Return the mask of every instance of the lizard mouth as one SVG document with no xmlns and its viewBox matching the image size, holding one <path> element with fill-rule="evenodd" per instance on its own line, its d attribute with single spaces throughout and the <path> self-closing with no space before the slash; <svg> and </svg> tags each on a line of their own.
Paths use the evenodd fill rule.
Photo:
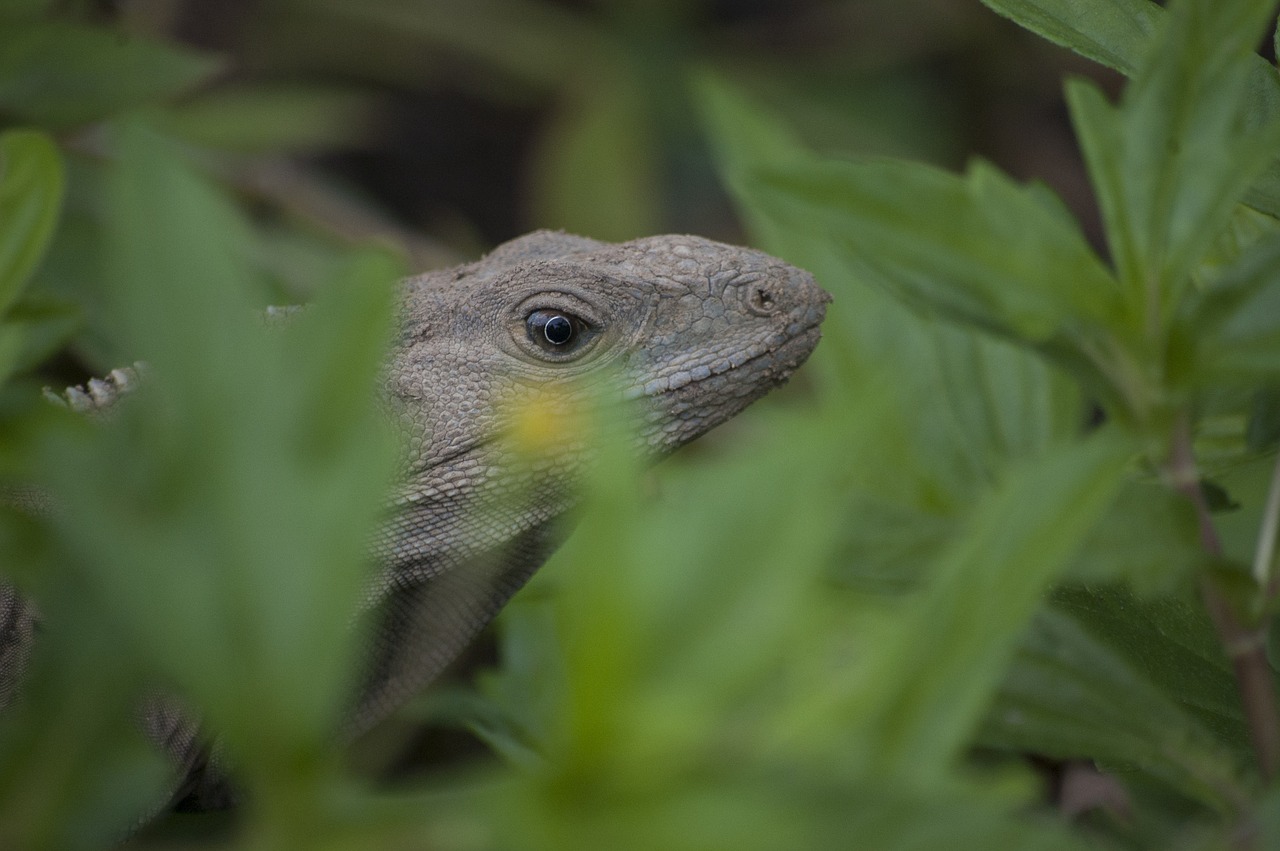
<svg viewBox="0 0 1280 851">
<path fill-rule="evenodd" d="M 663 382 L 653 381 L 630 394 L 634 398 L 646 398 L 647 414 L 644 441 L 658 458 L 730 419 L 773 388 L 786 382 L 815 349 L 821 335 L 819 325 L 814 322 L 801 330 L 764 342 L 741 353 L 738 357 L 723 360 L 705 368 L 678 374 Z"/>
<path fill-rule="evenodd" d="M 777 336 L 713 363 L 703 364 L 669 375 L 656 378 L 626 394 L 628 398 L 659 397 L 748 367 L 759 374 L 749 383 L 761 391 L 785 382 L 796 369 L 803 364 L 815 348 L 821 336 L 819 321 L 807 325 L 797 332 Z"/>
</svg>

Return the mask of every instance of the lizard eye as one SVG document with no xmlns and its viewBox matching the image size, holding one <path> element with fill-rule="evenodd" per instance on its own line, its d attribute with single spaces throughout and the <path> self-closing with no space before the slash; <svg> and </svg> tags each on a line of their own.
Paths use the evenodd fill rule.
<svg viewBox="0 0 1280 851">
<path fill-rule="evenodd" d="M 530 339 L 541 348 L 558 353 L 566 353 L 573 350 L 581 341 L 589 327 L 583 320 L 572 314 L 548 310 L 536 310 L 527 317 L 526 326 Z"/>
</svg>

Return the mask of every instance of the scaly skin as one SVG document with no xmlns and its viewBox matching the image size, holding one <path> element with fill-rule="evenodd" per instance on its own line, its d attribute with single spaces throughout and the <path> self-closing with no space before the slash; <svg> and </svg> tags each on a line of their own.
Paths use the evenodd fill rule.
<svg viewBox="0 0 1280 851">
<path fill-rule="evenodd" d="M 401 480 L 373 549 L 384 568 L 369 587 L 364 606 L 378 618 L 365 684 L 345 732 L 352 736 L 376 724 L 430 682 L 489 621 L 545 560 L 565 532 L 559 520 L 573 505 L 574 482 L 593 453 L 572 428 L 575 414 L 606 388 L 632 400 L 637 414 L 636 453 L 655 460 L 725 421 L 789 377 L 817 345 L 828 296 L 808 274 L 762 253 L 690 236 L 658 236 L 615 245 L 560 233 L 536 232 L 504 244 L 478 262 L 409 279 L 402 286 L 401 331 L 386 371 L 386 400 L 406 445 Z M 209 771 L 192 724 L 164 701 L 149 701 L 143 715 L 149 736 L 165 744 L 188 776 L 180 791 L 193 807 L 225 804 L 228 790 L 219 770 Z M 0 701 L 11 686 L 30 642 L 29 611 L 17 596 L 0 594 Z M 510 418 L 531 411 L 551 423 L 552 440 L 521 440 Z M 104 386 L 70 398 L 82 408 L 102 396 L 108 405 L 119 394 Z"/>
</svg>

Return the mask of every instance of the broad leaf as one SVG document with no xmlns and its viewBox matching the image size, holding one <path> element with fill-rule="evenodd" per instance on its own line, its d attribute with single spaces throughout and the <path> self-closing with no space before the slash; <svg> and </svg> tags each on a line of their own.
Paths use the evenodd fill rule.
<svg viewBox="0 0 1280 851">
<path fill-rule="evenodd" d="M 1105 433 L 1084 444 L 1049 452 L 1043 458 L 1020 466 L 978 506 L 940 558 L 927 587 L 898 618 L 871 637 L 865 666 L 841 686 L 845 694 L 841 714 L 858 732 L 858 755 L 875 775 L 928 777 L 945 766 L 945 755 L 958 755 L 987 705 L 1022 632 L 1052 580 L 1079 547 L 1113 497 L 1129 448 Z"/>
<path fill-rule="evenodd" d="M 1115 342 L 1111 327 L 1120 323 L 1120 294 L 1115 282 L 1057 203 L 1047 203 L 1042 188 L 1019 186 L 989 166 L 976 165 L 963 177 L 922 165 L 887 161 L 854 163 L 827 162 L 768 165 L 755 172 L 755 199 L 776 219 L 827 241 L 838 254 L 843 277 L 873 283 L 900 295 L 925 311 L 960 320 L 1034 346 L 1051 355 L 1106 400 L 1125 389 L 1125 357 Z"/>
<path fill-rule="evenodd" d="M 1275 380 L 1280 377 L 1280 234 L 1262 240 L 1244 253 L 1188 306 L 1186 323 L 1197 348 L 1196 367 L 1198 381 L 1207 386 L 1223 377 L 1242 376 Z"/>
<path fill-rule="evenodd" d="M 570 9 L 531 0 L 441 0 L 428 6 L 408 0 L 323 0 L 325 13 L 393 31 L 397 38 L 420 40 L 430 52 L 442 48 L 465 56 L 490 74 L 496 71 L 510 79 L 538 89 L 559 85 L 575 71 L 584 55 L 606 55 L 612 46 Z M 477 74 L 477 80 L 492 92 L 492 83 L 487 74 Z M 306 10 L 312 3 L 292 2 Z"/>
<path fill-rule="evenodd" d="M 225 150 L 275 153 L 347 146 L 367 139 L 373 130 L 375 101 L 369 94 L 355 90 L 306 86 L 276 86 L 259 85 L 238 88 L 223 87 L 170 108 L 163 117 L 165 129 L 184 140 Z"/>
<path fill-rule="evenodd" d="M 1126 580 L 1145 592 L 1166 591 L 1185 585 L 1193 570 L 1204 565 L 1205 559 L 1193 510 L 1187 500 L 1157 481 L 1130 480 L 1118 491 L 1115 501 L 1074 559 L 1069 575 L 1075 580 L 1091 582 Z"/>
<path fill-rule="evenodd" d="M 1132 73 L 1137 66 L 1160 20 L 1160 8 L 1147 0 L 983 0 L 985 5 L 1052 42 L 1072 49 L 1084 56 L 1126 73 Z"/>
<path fill-rule="evenodd" d="M 267 791 L 314 780 L 322 754 L 334 747 L 333 733 L 346 699 L 359 636 L 350 624 L 365 573 L 366 544 L 390 473 L 390 451 L 374 399 L 396 267 L 378 254 L 355 262 L 343 285 L 321 295 L 313 311 L 288 328 L 264 328 L 251 320 L 255 294 L 241 239 L 243 225 L 228 202 L 183 166 L 174 149 L 139 125 L 117 131 L 119 158 L 109 177 L 109 256 L 103 312 L 115 334 L 151 364 L 148 387 L 84 445 L 58 445 L 44 463 L 66 512 L 58 514 L 59 534 L 77 554 L 74 566 L 81 591 L 124 624 L 153 676 L 173 684 L 223 738 L 254 790 Z"/>
<path fill-rule="evenodd" d="M 1113 259 L 1125 290 L 1133 330 L 1165 328 L 1190 280 L 1190 273 L 1228 223 L 1234 207 L 1280 146 L 1280 120 L 1259 125 L 1249 108 L 1253 45 L 1271 4 L 1243 0 L 1232 5 L 1183 2 L 1174 5 L 1158 50 L 1149 51 L 1117 110 L 1109 107 L 1095 87 L 1078 81 L 1068 85 L 1068 98 L 1094 186 L 1099 196 Z"/>
<path fill-rule="evenodd" d="M 127 108 L 163 100 L 203 82 L 219 68 L 219 61 L 195 52 L 102 29 L 61 23 L 43 22 L 17 23 L 7 23 L 0 43 L 0 112 L 34 122 L 63 127 L 101 119 Z"/>
<path fill-rule="evenodd" d="M 0 847 L 36 851 L 87 850 L 108 847 L 137 825 L 140 814 L 152 811 L 165 799 L 170 770 L 156 750 L 143 741 L 135 719 L 140 684 L 134 659 L 116 632 L 106 628 L 105 619 L 66 573 L 51 582 L 47 571 L 40 586 L 43 621 L 35 654 L 16 705 L 6 708 L 0 728 Z"/>
<path fill-rule="evenodd" d="M 877 273 L 879 279 L 917 301 L 1034 343 L 1044 343 L 1088 326 L 1103 326 L 1113 318 L 1117 304 L 1115 284 L 1075 227 L 1043 202 L 1038 192 L 1017 185 L 991 167 L 978 162 L 963 178 L 920 164 L 882 160 L 856 163 L 833 162 L 766 169 L 760 173 L 761 184 L 781 196 L 778 201 L 801 209 Z"/>
<path fill-rule="evenodd" d="M 30 275 L 42 258 L 54 229 L 62 202 L 64 174 L 61 158 L 52 140 L 45 134 L 33 131 L 11 130 L 0 135 L 0 316 L 15 301 Z"/>
<path fill-rule="evenodd" d="M 635 238 L 661 230 L 660 169 L 655 157 L 654 120 L 645 93 L 627 73 L 605 71 L 579 82 L 549 123 L 536 149 L 532 178 L 535 190 L 534 220 L 541 226 L 569 230 L 605 240 L 619 241 Z"/>
<path fill-rule="evenodd" d="M 1229 814 L 1249 796 L 1241 776 L 1241 753 L 1224 745 L 1204 721 L 1179 704 L 1145 669 L 1087 630 L 1083 623 L 1056 607 L 1041 612 L 1024 638 L 977 738 L 983 745 L 1036 754 L 1062 760 L 1081 759 L 1096 761 L 1122 778 L 1139 772 L 1210 808 Z M 1142 629 L 1133 638 L 1140 643 L 1169 640 Z"/>
<path fill-rule="evenodd" d="M 32 368 L 50 356 L 69 340 L 82 321 L 81 312 L 76 306 L 57 301 L 27 297 L 14 305 L 0 321 L 0 383 L 10 375 Z"/>
<path fill-rule="evenodd" d="M 1152 51 L 1154 42 L 1164 21 L 1164 8 L 1149 0 L 982 0 L 986 5 L 1039 35 L 1130 76 L 1136 73 L 1145 56 Z M 1263 58 L 1255 56 L 1249 61 L 1248 112 L 1253 118 L 1255 128 L 1280 116 L 1280 82 L 1273 67 Z M 1273 160 L 1257 177 L 1244 200 L 1254 208 L 1280 218 L 1280 160 Z M 1212 13 L 1229 26 L 1229 12 L 1221 12 L 1216 7 Z M 1177 53 L 1165 51 L 1171 57 Z"/>
</svg>

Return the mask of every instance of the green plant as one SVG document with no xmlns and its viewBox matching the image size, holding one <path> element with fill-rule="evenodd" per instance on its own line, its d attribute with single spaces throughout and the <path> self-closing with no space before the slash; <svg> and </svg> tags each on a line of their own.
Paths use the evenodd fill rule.
<svg viewBox="0 0 1280 851">
<path fill-rule="evenodd" d="M 48 623 L 24 695 L 0 726 L 0 846 L 83 849 L 106 845 L 154 801 L 165 771 L 130 723 L 139 688 L 159 686 L 197 706 L 224 740 L 248 797 L 239 825 L 173 815 L 132 841 L 140 849 L 186 841 L 249 848 L 1181 848 L 1268 847 L 1280 838 L 1273 671 L 1266 654 L 1275 602 L 1276 445 L 1280 435 L 1280 238 L 1271 184 L 1278 145 L 1276 72 L 1252 51 L 1275 4 L 1253 0 L 1067 3 L 990 0 L 1000 12 L 1134 77 L 1116 107 L 1086 83 L 1068 84 L 1072 113 L 1105 219 L 1109 262 L 1093 251 L 1053 193 L 976 163 L 963 176 L 896 160 L 822 160 L 715 73 L 698 75 L 693 90 L 725 177 L 759 243 L 814 271 L 835 296 L 821 347 L 791 395 L 755 412 L 692 463 L 641 475 L 614 447 L 587 483 L 579 531 L 503 616 L 501 666 L 410 706 L 404 719 L 468 728 L 496 754 L 388 787 L 343 767 L 331 733 L 356 641 L 345 620 L 379 483 L 389 474 L 366 387 L 375 372 L 394 262 L 345 245 L 274 205 L 257 221 L 245 216 L 217 144 L 334 139 L 350 94 L 279 99 L 282 92 L 223 92 L 207 57 L 86 26 L 45 23 L 43 3 L 10 4 L 0 59 L 0 311 L 0 475 L 63 493 L 64 510 L 51 518 L 0 513 L 3 573 L 39 599 Z M 154 365 L 154 389 L 104 428 L 42 406 L 27 370 L 72 335 L 77 352 L 104 368 L 145 355 Z M 239 317 L 306 278 L 328 279 L 312 322 L 269 336 Z M 49 51 L 117 70 L 109 85 L 55 87 L 23 100 Z M 1045 776 L 1089 764 L 1100 768 L 1101 804 L 1072 817 Z M 268 127 L 245 115 L 292 115 Z"/>
<path fill-rule="evenodd" d="M 1131 446 L 1125 479 L 1101 524 L 1081 545 L 1049 609 L 1037 615 L 976 738 L 984 745 L 1106 765 L 1135 789 L 1162 787 L 1250 825 L 1279 760 L 1273 669 L 1265 648 L 1275 597 L 1277 495 L 1275 387 L 1280 363 L 1280 268 L 1272 184 L 1280 136 L 1274 105 L 1280 89 L 1274 69 L 1253 52 L 1274 7 L 1269 3 L 1176 3 L 1166 12 L 1149 3 L 1067 4 L 992 0 L 990 5 L 1041 33 L 1134 76 L 1116 107 L 1087 82 L 1068 83 L 1068 101 L 1103 215 L 1111 264 L 1097 257 L 1056 198 L 1039 185 L 1020 186 L 982 162 L 960 176 L 898 161 L 831 162 L 807 154 L 715 82 L 703 82 L 704 97 L 730 180 L 764 244 L 819 271 L 853 307 L 827 356 L 841 362 L 824 376 L 830 393 L 857 396 L 885 376 L 925 375 L 914 410 L 958 417 L 987 476 L 1029 448 L 1023 439 L 1007 445 L 1012 426 L 1028 427 L 1062 391 L 1029 391 L 1027 376 L 1051 386 L 1064 381 L 1101 408 L 1101 428 Z M 977 372 L 956 364 L 955 332 L 937 330 L 931 316 L 983 332 L 964 346 L 987 349 Z M 933 447 L 934 429 L 916 425 L 919 441 L 909 453 L 938 468 L 955 464 Z M 927 534 L 936 526 L 926 502 L 916 499 L 911 520 Z M 940 375 L 919 366 L 931 349 L 944 365 Z M 1059 436 L 1073 432 L 1069 408 L 1058 421 Z M 1142 837 L 1141 814 L 1129 824 Z"/>
</svg>

